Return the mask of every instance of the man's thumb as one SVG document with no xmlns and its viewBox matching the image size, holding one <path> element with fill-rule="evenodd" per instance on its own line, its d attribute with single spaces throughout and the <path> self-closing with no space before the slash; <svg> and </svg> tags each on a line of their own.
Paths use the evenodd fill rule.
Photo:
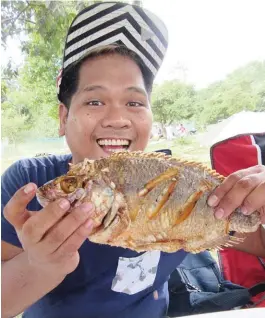
<svg viewBox="0 0 265 318">
<path fill-rule="evenodd" d="M 3 212 L 4 216 L 8 222 L 9 222 L 14 226 L 16 230 L 20 230 L 21 229 L 23 225 L 31 215 L 29 211 L 26 208 L 28 204 L 34 197 L 36 193 L 37 188 L 36 184 L 32 183 L 30 183 L 25 186 L 19 189 L 13 196 L 6 205 Z"/>
</svg>

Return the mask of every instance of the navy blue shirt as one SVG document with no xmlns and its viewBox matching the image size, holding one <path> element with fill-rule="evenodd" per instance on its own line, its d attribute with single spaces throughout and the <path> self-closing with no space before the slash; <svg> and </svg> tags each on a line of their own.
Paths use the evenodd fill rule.
<svg viewBox="0 0 265 318">
<path fill-rule="evenodd" d="M 54 289 L 26 310 L 23 317 L 33 318 L 77 318 L 128 318 L 160 318 L 166 316 L 168 304 L 168 277 L 187 255 L 184 251 L 173 253 L 161 253 L 157 251 L 142 253 L 137 253 L 128 249 L 119 248 L 96 244 L 86 240 L 79 250 L 80 260 L 78 267 L 71 273 Z M 52 179 L 66 173 L 68 169 L 68 164 L 71 159 L 71 155 L 53 156 L 20 160 L 7 169 L 2 178 L 2 219 L 2 240 L 17 246 L 22 247 L 13 227 L 3 216 L 3 208 L 16 191 L 25 184 L 32 182 L 40 186 Z M 27 208 L 32 211 L 37 211 L 42 208 L 34 197 Z M 154 295 L 154 291 L 157 291 L 158 299 Z"/>
</svg>

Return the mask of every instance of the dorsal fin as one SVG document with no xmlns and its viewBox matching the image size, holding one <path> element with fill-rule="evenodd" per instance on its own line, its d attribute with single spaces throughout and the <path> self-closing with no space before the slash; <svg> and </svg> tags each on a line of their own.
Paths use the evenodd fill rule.
<svg viewBox="0 0 265 318">
<path fill-rule="evenodd" d="M 111 154 L 109 158 L 114 159 L 133 158 L 148 158 L 152 159 L 157 158 L 165 159 L 166 160 L 172 158 L 172 157 L 161 152 L 152 152 L 134 151 L 118 151 L 120 152 L 115 152 Z"/>
</svg>

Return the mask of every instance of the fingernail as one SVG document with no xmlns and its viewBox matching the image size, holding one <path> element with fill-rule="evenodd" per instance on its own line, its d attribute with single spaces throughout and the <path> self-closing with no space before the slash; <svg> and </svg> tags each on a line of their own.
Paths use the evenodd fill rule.
<svg viewBox="0 0 265 318">
<path fill-rule="evenodd" d="M 68 200 L 64 199 L 61 199 L 59 202 L 59 206 L 63 209 L 65 210 L 69 208 L 70 204 Z"/>
<path fill-rule="evenodd" d="M 217 209 L 215 213 L 215 217 L 218 219 L 221 219 L 224 215 L 224 210 L 222 208 L 218 208 L 220 209 Z"/>
<path fill-rule="evenodd" d="M 244 215 L 248 215 L 248 209 L 247 208 L 243 206 L 241 209 L 241 211 Z"/>
<path fill-rule="evenodd" d="M 35 186 L 32 184 L 28 184 L 24 189 L 24 193 L 27 194 L 28 194 L 34 191 L 35 190 Z"/>
<path fill-rule="evenodd" d="M 90 212 L 92 210 L 93 206 L 91 203 L 86 202 L 84 203 L 80 206 L 80 207 L 82 211 L 86 212 Z"/>
<path fill-rule="evenodd" d="M 211 195 L 213 196 L 210 196 L 208 200 L 208 204 L 209 206 L 213 206 L 216 205 L 217 201 L 218 203 L 218 197 L 215 195 Z"/>
<path fill-rule="evenodd" d="M 86 227 L 84 228 L 91 229 L 93 228 L 93 222 L 90 218 L 85 224 L 84 226 Z"/>
</svg>

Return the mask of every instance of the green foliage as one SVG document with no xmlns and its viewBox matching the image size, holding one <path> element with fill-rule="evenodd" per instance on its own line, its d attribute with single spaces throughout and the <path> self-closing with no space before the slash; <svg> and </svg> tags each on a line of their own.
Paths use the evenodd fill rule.
<svg viewBox="0 0 265 318">
<path fill-rule="evenodd" d="M 1 103 L 2 103 L 7 100 L 8 88 L 15 84 L 15 80 L 18 75 L 18 70 L 17 68 L 12 66 L 11 60 L 10 59 L 6 65 L 1 67 Z"/>
<path fill-rule="evenodd" d="M 10 1 L 1 1 L 1 43 L 3 47 L 6 47 L 8 37 L 19 36 L 23 32 L 31 32 L 32 28 L 36 24 L 34 20 L 34 15 L 33 4 L 28 1 L 18 0 L 14 0 Z"/>
<path fill-rule="evenodd" d="M 180 82 L 175 80 L 176 81 L 166 81 L 160 85 L 154 87 L 152 98 L 152 108 L 154 115 L 155 120 L 163 124 L 164 125 L 173 123 L 173 122 L 191 118 L 194 112 L 193 107 L 195 99 L 195 92 L 193 87 Z"/>
<path fill-rule="evenodd" d="M 13 143 L 18 142 L 23 140 L 25 136 L 24 136 L 27 119 L 27 116 L 23 115 L 18 115 L 13 108 L 7 108 L 5 109 L 1 109 L 2 122 L 1 129 L 2 138 L 8 138 L 11 143 Z"/>
<path fill-rule="evenodd" d="M 75 15 L 86 6 L 99 1 L 40 1 L 14 0 L 1 2 L 2 46 L 6 46 L 8 37 L 17 36 L 21 41 L 21 48 L 25 57 L 24 63 L 19 69 L 10 62 L 1 70 L 2 80 L 1 91 L 2 113 L 2 135 L 12 142 L 31 136 L 53 137 L 57 135 L 58 114 L 58 104 L 55 85 L 58 72 L 61 66 L 64 42 L 67 30 Z M 201 126 L 213 123 L 228 117 L 241 110 L 265 111 L 265 61 L 261 62 L 256 61 L 232 72 L 225 80 L 215 83 L 204 89 L 197 91 L 191 86 L 176 80 L 168 81 L 154 87 L 152 98 L 152 108 L 155 120 L 165 125 L 175 122 L 194 120 Z M 129 1 L 135 3 L 140 1 Z"/>
<path fill-rule="evenodd" d="M 198 92 L 197 97 L 197 109 L 198 111 L 196 115 L 197 122 L 201 124 L 213 124 L 220 120 L 227 118 L 232 115 L 243 110 L 258 111 L 265 111 L 265 61 L 261 62 L 256 61 L 232 72 L 224 81 L 210 85 L 209 87 Z"/>
<path fill-rule="evenodd" d="M 58 103 L 56 89 L 56 78 L 61 67 L 64 44 L 67 31 L 77 12 L 89 5 L 100 1 L 36 1 L 15 0 L 13 1 L 1 1 L 2 46 L 6 46 L 8 37 L 12 37 L 17 36 L 21 43 L 21 49 L 25 56 L 24 64 L 19 71 L 12 69 L 13 65 L 9 64 L 2 70 L 2 85 L 1 89 L 2 97 L 2 108 L 9 111 L 2 112 L 2 120 L 5 127 L 3 135 L 11 140 L 18 139 L 22 139 L 22 134 L 15 135 L 12 129 L 7 129 L 10 125 L 11 114 L 15 116 L 27 116 L 19 118 L 17 125 L 24 128 L 27 132 L 23 137 L 33 135 L 50 137 L 57 135 Z"/>
</svg>

